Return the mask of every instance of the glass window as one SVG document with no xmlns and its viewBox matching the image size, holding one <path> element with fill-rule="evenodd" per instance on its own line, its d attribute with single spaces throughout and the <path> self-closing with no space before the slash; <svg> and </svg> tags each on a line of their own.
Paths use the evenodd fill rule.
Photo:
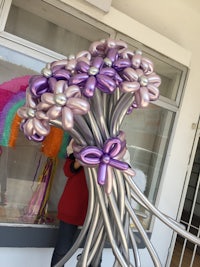
<svg viewBox="0 0 200 267">
<path fill-rule="evenodd" d="M 33 75 L 37 73 L 36 69 L 40 67 L 40 64 L 44 65 L 44 62 L 37 61 L 33 59 L 4 47 L 0 47 L 0 51 L 3 59 L 7 59 L 9 61 L 1 60 L 0 64 L 1 74 L 0 82 L 1 86 L 0 97 L 1 98 L 0 105 L 1 131 L 0 129 L 0 223 L 35 224 L 57 224 L 56 216 L 57 204 L 63 189 L 66 182 L 66 178 L 63 172 L 64 158 L 62 157 L 57 160 L 47 158 L 42 151 L 42 143 L 33 142 L 28 140 L 21 131 L 13 132 L 12 125 L 14 118 L 12 111 L 16 110 L 17 106 L 25 100 L 25 93 L 24 96 L 18 87 L 15 88 L 15 94 L 11 95 L 9 93 L 11 89 L 6 82 L 17 77 L 27 75 Z M 15 142 L 14 146 L 9 144 L 11 137 Z M 12 58 L 15 64 L 9 62 Z M 30 68 L 26 68 L 27 64 Z M 16 98 L 12 97 L 19 96 Z"/>
<path fill-rule="evenodd" d="M 62 168 L 65 159 L 54 160 L 46 157 L 41 151 L 41 144 L 27 140 L 24 136 L 24 134 L 20 132 L 14 147 L 9 147 L 1 146 L 1 150 L 0 165 L 1 169 L 0 176 L 0 222 L 13 223 L 23 224 L 21 223 L 32 224 L 53 224 L 57 223 L 56 217 L 57 203 L 63 189 L 66 179 L 63 173 Z M 56 178 L 56 180 L 54 188 L 51 193 L 52 184 Z"/>
<path fill-rule="evenodd" d="M 19 1 L 13 1 L 5 28 L 5 32 L 6 31 L 27 40 L 40 45 L 51 50 L 59 53 L 65 55 L 73 54 L 88 48 L 91 42 L 100 39 L 109 38 L 109 33 L 95 27 L 59 9 L 54 7 L 47 4 L 42 1 L 29 1 L 25 4 L 24 1 L 17 0 Z"/>
<path fill-rule="evenodd" d="M 26 75 L 32 75 L 40 73 L 41 69 L 45 66 L 45 62 L 42 60 L 35 59 L 19 52 L 17 52 L 4 46 L 0 46 L 0 53 L 1 57 L 0 62 L 0 69 L 1 73 L 0 78 L 0 83 L 4 82 L 16 77 Z"/>
<path fill-rule="evenodd" d="M 123 128 L 126 134 L 129 152 L 130 152 L 131 164 L 136 170 L 135 182 L 153 204 L 155 204 L 157 195 L 158 192 L 167 151 L 173 129 L 173 126 L 182 94 L 187 73 L 187 68 L 147 47 L 138 42 L 120 34 L 118 34 L 118 38 L 127 42 L 130 49 L 134 51 L 138 49 L 142 51 L 143 56 L 153 61 L 155 71 L 161 78 L 162 82 L 160 88 L 159 86 L 160 96 L 159 101 L 152 102 L 146 109 L 134 109 L 132 113 L 128 116 L 126 116 L 123 122 Z M 147 218 L 142 220 L 146 229 L 149 229 L 151 221 L 150 216 L 146 210 Z M 143 210 L 139 205 L 136 205 L 136 209 Z"/>
<path fill-rule="evenodd" d="M 155 203 L 161 177 L 164 162 L 174 120 L 174 113 L 156 105 L 150 104 L 147 108 L 143 109 L 137 109 L 127 116 L 125 118 L 123 122 L 122 127 L 126 134 L 127 146 L 130 153 L 130 157 L 131 165 L 136 172 L 136 175 L 133 179 L 136 184 L 140 189 L 148 198 L 152 203 Z M 146 229 L 149 228 L 150 218 L 148 212 L 145 211 L 148 216 L 147 219 L 142 220 Z M 134 202 L 134 209 L 144 210 L 138 205 Z"/>
<path fill-rule="evenodd" d="M 123 40 L 127 42 L 130 49 L 133 50 L 137 50 L 137 49 L 141 50 L 144 57 L 146 57 L 152 61 L 154 65 L 154 69 L 159 76 L 161 77 L 162 81 L 162 82 L 159 88 L 160 94 L 160 98 L 161 100 L 171 104 L 172 105 L 179 106 L 181 97 L 184 87 L 184 83 L 186 79 L 187 69 L 186 67 L 149 48 L 138 42 L 129 38 L 129 37 L 118 34 L 118 38 Z"/>
</svg>

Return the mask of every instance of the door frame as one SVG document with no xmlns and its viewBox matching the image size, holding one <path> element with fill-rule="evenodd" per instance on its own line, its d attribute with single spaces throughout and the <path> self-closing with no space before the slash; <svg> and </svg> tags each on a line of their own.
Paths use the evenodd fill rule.
<svg viewBox="0 0 200 267">
<path fill-rule="evenodd" d="M 183 209 L 187 192 L 191 174 L 193 166 L 195 156 L 199 140 L 200 136 L 200 115 L 199 118 L 198 123 L 193 123 L 192 125 L 193 129 L 196 129 L 196 133 L 195 134 L 191 151 L 187 167 L 187 173 L 186 171 L 185 181 L 184 185 L 180 202 L 177 215 L 177 221 L 180 221 L 181 219 Z M 167 261 L 166 263 L 166 267 L 170 267 L 171 262 L 173 253 L 174 252 L 175 242 L 176 244 L 177 233 L 174 232 L 172 238 L 170 246 L 168 253 Z"/>
</svg>

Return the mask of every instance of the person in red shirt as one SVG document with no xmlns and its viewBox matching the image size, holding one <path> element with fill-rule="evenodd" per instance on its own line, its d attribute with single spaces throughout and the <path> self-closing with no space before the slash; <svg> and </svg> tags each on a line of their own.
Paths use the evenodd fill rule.
<svg viewBox="0 0 200 267">
<path fill-rule="evenodd" d="M 77 235 L 78 226 L 82 226 L 84 222 L 86 216 L 88 204 L 88 191 L 84 169 L 80 164 L 79 160 L 76 160 L 73 154 L 72 145 L 73 140 L 72 139 L 67 149 L 68 156 L 64 165 L 64 175 L 68 178 L 65 187 L 58 204 L 58 216 L 57 216 L 60 221 L 59 225 L 58 236 L 55 248 L 52 256 L 51 263 L 51 267 L 53 267 L 58 262 L 62 259 L 72 246 L 75 240 L 74 240 Z M 92 265 L 89 266 L 92 267 Z"/>
<path fill-rule="evenodd" d="M 68 179 L 65 187 L 58 204 L 58 219 L 67 223 L 79 226 L 83 225 L 85 218 L 87 210 L 88 202 L 88 192 L 85 175 L 84 169 L 80 164 L 74 157 L 71 153 L 64 164 L 64 174 Z"/>
</svg>

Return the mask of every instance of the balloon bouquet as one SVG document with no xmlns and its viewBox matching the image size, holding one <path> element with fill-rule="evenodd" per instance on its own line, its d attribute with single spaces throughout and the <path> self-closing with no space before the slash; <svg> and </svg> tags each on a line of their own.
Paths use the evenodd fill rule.
<svg viewBox="0 0 200 267">
<path fill-rule="evenodd" d="M 85 238 L 83 251 L 76 266 L 87 266 L 92 262 L 97 265 L 100 259 L 106 240 L 108 240 L 115 258 L 113 265 L 122 267 L 141 266 L 141 262 L 135 235 L 130 226 L 131 219 L 140 234 L 155 266 L 161 266 L 161 262 L 140 221 L 137 214 L 131 206 L 131 200 L 133 199 L 178 233 L 196 244 L 200 244 L 200 239 L 183 230 L 179 224 L 156 209 L 138 188 L 134 182 L 134 171 L 123 159 L 127 149 L 125 133 L 120 130 L 123 119 L 136 108 L 147 107 L 150 101 L 158 100 L 159 94 L 158 88 L 161 83 L 161 78 L 153 71 L 153 63 L 147 58 L 143 57 L 142 52 L 138 50 L 134 51 L 128 50 L 126 42 L 108 39 L 92 43 L 88 51 L 81 51 L 77 55 L 61 60 L 48 63 L 41 73 L 30 78 L 29 85 L 26 92 L 26 104 L 18 110 L 18 114 L 22 119 L 21 128 L 28 139 L 40 142 L 49 134 L 51 125 L 61 128 L 72 136 L 74 140 L 74 154 L 84 167 L 89 191 L 89 204 L 86 218 L 82 229 L 72 248 L 56 266 L 58 267 L 67 262 L 80 246 Z"/>
</svg>

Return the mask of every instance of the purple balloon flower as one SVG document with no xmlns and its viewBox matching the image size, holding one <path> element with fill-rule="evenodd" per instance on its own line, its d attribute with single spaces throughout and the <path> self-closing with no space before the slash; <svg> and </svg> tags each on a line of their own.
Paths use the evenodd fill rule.
<svg viewBox="0 0 200 267">
<path fill-rule="evenodd" d="M 52 92 L 52 89 L 57 81 L 60 80 L 69 80 L 70 76 L 71 76 L 70 71 L 65 69 L 65 65 L 54 65 L 55 62 L 51 63 L 53 64 L 47 64 L 47 65 L 42 71 L 42 75 L 38 75 L 32 76 L 29 82 L 29 85 L 30 91 L 34 97 L 38 98 L 41 97 L 42 94 L 48 92 Z"/>
<path fill-rule="evenodd" d="M 119 160 L 118 157 L 120 157 L 121 153 L 125 148 L 125 143 L 118 138 L 109 138 L 104 144 L 103 148 L 101 149 L 98 148 L 94 146 L 89 146 L 80 150 L 80 152 L 75 154 L 80 161 L 84 164 L 91 166 L 99 165 L 98 170 L 98 182 L 100 185 L 104 185 L 108 174 L 108 168 L 112 167 L 125 172 L 128 171 L 129 175 L 130 173 L 129 165 L 125 162 Z M 132 174 L 134 175 L 134 171 Z"/>
<path fill-rule="evenodd" d="M 76 74 L 72 77 L 70 78 L 69 83 L 71 85 L 78 85 L 82 90 L 83 95 L 87 97 L 92 97 L 96 88 L 97 88 L 103 92 L 109 94 L 113 93 L 117 86 L 116 72 L 115 69 L 106 66 L 104 67 L 105 63 L 103 59 L 103 57 L 97 56 L 91 60 L 90 64 L 86 63 L 87 62 L 81 61 L 77 62 L 76 69 Z"/>
</svg>

